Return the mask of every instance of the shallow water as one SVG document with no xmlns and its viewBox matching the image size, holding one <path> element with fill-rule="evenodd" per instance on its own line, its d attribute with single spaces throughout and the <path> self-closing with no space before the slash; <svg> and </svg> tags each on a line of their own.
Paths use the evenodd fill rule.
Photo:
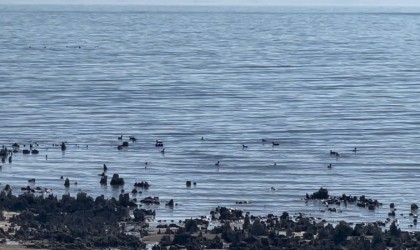
<svg viewBox="0 0 420 250">
<path fill-rule="evenodd" d="M 158 196 L 164 201 L 174 199 L 179 205 L 173 209 L 157 205 L 157 218 L 164 219 L 200 216 L 219 205 L 241 208 L 254 214 L 302 212 L 331 220 L 345 219 L 354 222 L 384 220 L 387 216 L 389 202 L 395 202 L 399 212 L 408 215 L 411 202 L 419 202 L 420 157 L 418 148 L 420 119 L 419 84 L 420 47 L 417 34 L 420 18 L 415 9 L 238 8 L 148 7 L 0 6 L 0 84 L 1 145 L 39 143 L 40 156 L 15 154 L 12 164 L 4 163 L 0 175 L 2 187 L 8 182 L 16 190 L 28 184 L 27 179 L 36 177 L 36 186 L 52 188 L 55 194 L 84 192 L 94 195 L 118 196 L 121 190 L 99 186 L 99 175 L 105 162 L 109 168 L 108 174 L 118 173 L 126 180 L 125 191 L 131 191 L 134 181 L 147 181 L 153 186 L 138 197 Z M 379 200 L 385 205 L 375 212 L 349 207 L 336 214 L 319 212 L 322 207 L 301 201 L 305 194 L 318 190 L 321 186 L 328 189 L 332 195 L 362 195 Z M 120 134 L 137 137 L 138 141 L 120 152 L 116 149 Z M 166 154 L 162 155 L 154 145 L 155 139 L 164 140 Z M 79 183 L 65 189 L 61 175 Z M 66 153 L 51 145 L 68 141 Z M 412 219 L 399 217 L 402 228 L 407 228 Z M 330 149 L 341 153 L 338 159 L 329 155 Z M 197 182 L 196 186 L 185 188 L 186 180 Z M 240 200 L 251 201 L 245 205 L 235 205 Z M 271 141 L 279 142 L 280 146 L 272 147 Z M 332 170 L 325 167 L 330 163 L 334 164 Z M 241 144 L 246 144 L 249 149 L 243 150 Z M 351 151 L 355 147 L 359 148 L 356 154 Z"/>
</svg>

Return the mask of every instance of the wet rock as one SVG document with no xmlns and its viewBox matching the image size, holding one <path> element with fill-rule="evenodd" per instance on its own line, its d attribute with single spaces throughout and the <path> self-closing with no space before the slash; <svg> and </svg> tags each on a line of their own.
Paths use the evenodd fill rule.
<svg viewBox="0 0 420 250">
<path fill-rule="evenodd" d="M 198 231 L 198 225 L 196 220 L 189 219 L 185 221 L 185 231 L 189 233 L 194 233 Z"/>
<path fill-rule="evenodd" d="M 120 186 L 124 185 L 124 179 L 118 176 L 120 175 L 117 174 L 113 174 L 113 176 L 110 182 L 110 185 L 113 186 Z"/>
<path fill-rule="evenodd" d="M 143 209 L 135 209 L 133 212 L 134 220 L 137 221 L 141 221 L 141 222 L 145 221 L 145 217 L 146 215 Z"/>
<path fill-rule="evenodd" d="M 107 176 L 105 175 L 101 177 L 100 182 L 101 185 L 107 185 Z"/>
<path fill-rule="evenodd" d="M 340 222 L 335 228 L 333 235 L 333 239 L 335 243 L 336 244 L 340 244 L 344 242 L 351 233 L 353 230 L 348 224 L 344 222 Z"/>
<path fill-rule="evenodd" d="M 139 202 L 144 203 L 148 205 L 159 205 L 160 203 L 159 197 L 149 197 L 151 196 L 147 197 L 141 200 L 141 201 Z"/>
<path fill-rule="evenodd" d="M 146 181 L 142 182 L 144 181 L 140 182 L 135 182 L 134 187 L 142 188 L 147 190 L 150 186 L 150 184 Z"/>
<path fill-rule="evenodd" d="M 313 193 L 310 197 L 312 199 L 328 199 L 329 195 L 328 194 L 328 190 L 321 187 L 318 191 Z"/>
<path fill-rule="evenodd" d="M 70 186 L 70 182 L 68 178 L 66 178 L 64 184 L 65 187 L 69 187 Z"/>
<path fill-rule="evenodd" d="M 258 219 L 256 220 L 255 220 L 250 229 L 251 234 L 257 236 L 264 236 L 268 235 L 268 233 L 267 228 L 265 224 L 259 221 L 261 220 Z"/>
<path fill-rule="evenodd" d="M 414 203 L 412 203 L 411 206 L 411 210 L 418 210 L 418 205 Z"/>
</svg>

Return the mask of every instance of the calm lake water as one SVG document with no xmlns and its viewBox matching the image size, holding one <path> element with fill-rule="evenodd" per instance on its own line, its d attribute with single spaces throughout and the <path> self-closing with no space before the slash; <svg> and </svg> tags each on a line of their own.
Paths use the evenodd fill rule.
<svg viewBox="0 0 420 250">
<path fill-rule="evenodd" d="M 344 219 L 355 222 L 385 220 L 391 202 L 395 202 L 398 212 L 407 216 L 412 202 L 420 203 L 420 154 L 419 149 L 420 99 L 420 16 L 416 9 L 253 8 L 157 7 L 0 6 L 0 112 L 1 122 L 0 145 L 39 143 L 40 155 L 14 154 L 12 163 L 4 162 L 0 174 L 0 187 L 10 183 L 16 194 L 29 178 L 36 178 L 36 186 L 52 188 L 54 194 L 86 192 L 92 195 L 118 196 L 120 189 L 100 186 L 99 181 L 103 163 L 108 165 L 108 176 L 118 172 L 125 180 L 125 192 L 131 191 L 135 181 L 147 181 L 153 186 L 136 197 L 159 196 L 163 202 L 173 198 L 178 206 L 171 210 L 163 205 L 153 207 L 159 219 L 184 218 L 206 215 L 218 205 L 240 208 L 258 215 L 270 213 L 301 212 L 333 221 Z M 314 192 L 321 187 L 327 188 L 332 195 L 362 195 L 379 200 L 385 205 L 374 212 L 349 206 L 340 213 L 322 213 L 322 206 L 301 201 L 305 194 Z M 119 135 L 135 136 L 138 140 L 123 151 L 116 150 Z M 153 145 L 156 139 L 163 140 L 165 147 L 164 155 Z M 413 218 L 397 216 L 403 228 L 407 228 Z M 51 145 L 68 141 L 66 153 Z M 72 183 L 70 189 L 65 189 L 60 176 L 68 177 Z M 329 150 L 339 151 L 341 158 L 330 157 Z M 196 186 L 186 189 L 186 180 L 197 182 Z M 235 205 L 244 199 L 251 204 Z M 271 141 L 278 142 L 279 146 L 272 147 Z"/>
</svg>

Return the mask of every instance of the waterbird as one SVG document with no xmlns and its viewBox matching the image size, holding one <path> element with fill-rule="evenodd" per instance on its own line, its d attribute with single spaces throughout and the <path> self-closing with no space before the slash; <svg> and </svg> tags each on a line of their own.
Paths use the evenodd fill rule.
<svg viewBox="0 0 420 250">
<path fill-rule="evenodd" d="M 123 140 L 123 136 L 122 134 L 119 138 L 118 136 L 118 140 Z"/>
<path fill-rule="evenodd" d="M 332 168 L 332 164 L 331 163 L 326 167 L 328 168 Z"/>
<path fill-rule="evenodd" d="M 164 147 L 161 151 L 162 155 L 163 154 L 165 153 L 165 149 Z"/>
<path fill-rule="evenodd" d="M 163 141 L 157 140 L 156 139 L 155 147 L 163 147 Z"/>
<path fill-rule="evenodd" d="M 62 142 L 61 145 L 61 150 L 64 151 L 66 150 L 66 147 L 65 142 Z"/>
<path fill-rule="evenodd" d="M 330 150 L 330 155 L 336 155 L 334 156 L 338 157 L 341 155 L 339 153 L 334 151 Z"/>
<path fill-rule="evenodd" d="M 217 161 L 215 164 L 215 166 L 220 166 L 220 161 Z"/>
<path fill-rule="evenodd" d="M 133 142 L 137 141 L 137 139 L 133 136 L 129 136 L 129 140 Z"/>
<path fill-rule="evenodd" d="M 279 146 L 279 143 L 273 142 L 272 141 L 272 145 L 275 146 Z"/>
<path fill-rule="evenodd" d="M 244 149 L 248 149 L 248 146 L 243 144 L 242 145 L 243 150 Z"/>
<path fill-rule="evenodd" d="M 356 147 L 352 150 L 355 154 L 357 152 L 357 148 Z"/>
</svg>

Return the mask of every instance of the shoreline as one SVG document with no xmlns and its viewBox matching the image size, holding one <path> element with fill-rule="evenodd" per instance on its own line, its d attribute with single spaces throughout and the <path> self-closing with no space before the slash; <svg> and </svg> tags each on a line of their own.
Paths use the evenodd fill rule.
<svg viewBox="0 0 420 250">
<path fill-rule="evenodd" d="M 255 216 L 238 209 L 218 207 L 207 216 L 176 221 L 155 221 L 156 211 L 141 208 L 129 198 L 128 194 L 122 194 L 117 198 L 105 199 L 104 196 L 92 197 L 83 192 L 74 196 L 64 195 L 59 199 L 51 194 L 46 197 L 29 193 L 14 195 L 9 191 L 3 190 L 0 194 L 1 219 L 0 232 L 1 247 L 17 249 L 28 248 L 51 249 L 100 249 L 104 248 L 127 249 L 184 249 L 247 249 L 252 246 L 257 249 L 266 248 L 276 249 L 280 247 L 322 249 L 333 247 L 364 248 L 368 245 L 372 248 L 401 247 L 420 247 L 417 243 L 420 238 L 420 232 L 411 232 L 403 231 L 398 228 L 398 220 L 390 220 L 385 222 L 363 223 L 350 223 L 341 221 L 334 225 L 330 222 L 301 214 L 291 216 L 286 212 L 280 215 L 269 214 L 265 216 Z M 306 200 L 319 200 L 326 204 L 345 202 L 349 205 L 361 206 L 362 200 L 367 209 L 374 209 L 373 205 L 381 205 L 375 200 L 359 197 L 346 196 L 336 197 L 328 195 L 328 191 L 322 188 L 311 195 L 306 195 Z M 7 245 L 15 241 L 18 245 Z"/>
</svg>

